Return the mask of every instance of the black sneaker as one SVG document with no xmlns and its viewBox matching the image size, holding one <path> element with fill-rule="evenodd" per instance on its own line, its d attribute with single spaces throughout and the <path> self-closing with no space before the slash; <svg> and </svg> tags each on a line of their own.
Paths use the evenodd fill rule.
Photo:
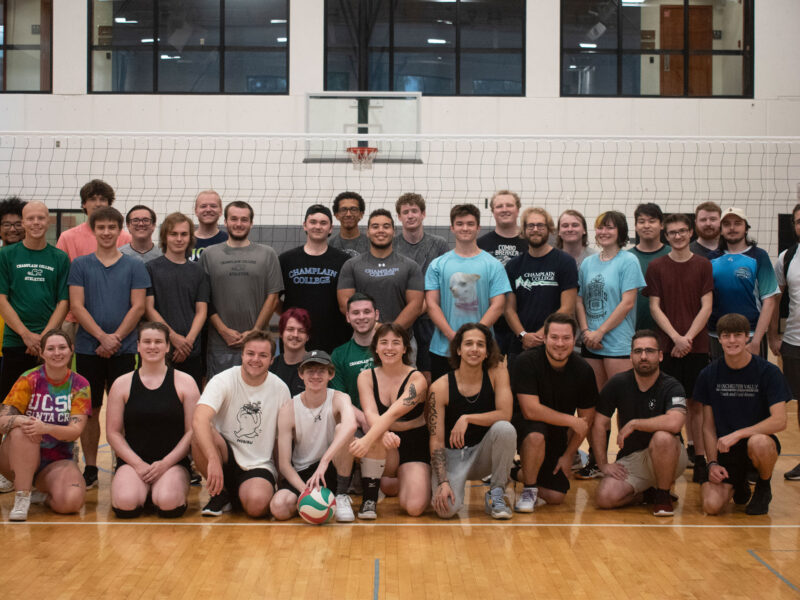
<svg viewBox="0 0 800 600">
<path fill-rule="evenodd" d="M 603 473 L 594 462 L 590 462 L 579 470 L 575 472 L 575 476 L 577 479 L 586 480 L 598 478 L 603 478 Z"/>
<path fill-rule="evenodd" d="M 748 484 L 752 485 L 758 482 L 760 477 L 758 471 L 754 468 L 750 468 L 752 469 L 748 469 L 747 474 L 746 481 L 747 479 Z"/>
<path fill-rule="evenodd" d="M 190 485 L 193 486 L 200 486 L 202 482 L 202 476 L 198 472 L 193 469 L 192 469 L 190 477 Z"/>
<path fill-rule="evenodd" d="M 795 481 L 800 481 L 800 463 L 791 470 L 785 473 L 784 474 L 784 478 L 788 480 Z"/>
<path fill-rule="evenodd" d="M 759 482 L 756 486 L 749 503 L 745 510 L 746 514 L 751 515 L 763 515 L 768 513 L 769 507 L 772 497 L 770 484 L 762 484 Z"/>
<path fill-rule="evenodd" d="M 733 499 L 734 503 L 738 505 L 742 505 L 747 504 L 751 497 L 751 493 L 750 484 L 743 480 L 740 484 L 734 484 L 734 488 Z"/>
<path fill-rule="evenodd" d="M 208 502 L 203 508 L 201 512 L 202 516 L 220 516 L 225 512 L 231 511 L 232 506 L 227 492 L 223 490 L 221 493 L 211 497 Z"/>
<path fill-rule="evenodd" d="M 85 486 L 87 490 L 95 488 L 98 486 L 98 468 L 95 466 L 91 466 L 87 465 L 83 473 L 83 477 L 85 482 Z"/>
</svg>

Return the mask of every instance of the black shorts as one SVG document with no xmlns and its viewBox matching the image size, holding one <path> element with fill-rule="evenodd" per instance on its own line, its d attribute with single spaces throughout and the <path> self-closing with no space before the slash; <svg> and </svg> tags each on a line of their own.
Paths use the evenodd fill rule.
<svg viewBox="0 0 800 600">
<path fill-rule="evenodd" d="M 683 387 L 687 398 L 692 397 L 695 384 L 700 373 L 709 363 L 709 355 L 705 353 L 690 353 L 681 358 L 676 358 L 665 354 L 661 366 L 661 370 L 677 379 Z"/>
<path fill-rule="evenodd" d="M 337 472 L 335 467 L 331 461 L 325 472 L 324 477 L 326 486 L 332 491 L 336 493 Z M 312 465 L 298 472 L 300 479 L 307 482 L 315 472 L 319 466 L 319 461 Z M 277 489 L 281 490 L 285 489 L 290 491 L 299 497 L 303 491 L 299 491 L 285 479 L 281 479 Z"/>
<path fill-rule="evenodd" d="M 431 363 L 430 344 L 435 330 L 435 326 L 429 318 L 418 318 L 413 325 L 413 334 L 417 344 L 416 367 L 421 371 L 431 371 Z"/>
<path fill-rule="evenodd" d="M 566 494 L 570 488 L 569 478 L 562 470 L 554 475 L 553 473 L 558 461 L 567 449 L 567 428 L 558 427 L 539 421 L 533 421 L 526 419 L 521 415 L 515 415 L 512 422 L 517 432 L 517 451 L 521 453 L 524 440 L 530 433 L 541 433 L 545 439 L 545 455 L 536 480 L 537 486 L 543 488 Z"/>
<path fill-rule="evenodd" d="M 754 470 L 755 468 L 747 452 L 747 445 L 749 437 L 741 440 L 731 447 L 728 452 L 719 454 L 717 460 L 719 464 L 727 470 L 729 476 L 722 482 L 736 486 L 745 483 L 748 471 Z M 780 455 L 781 447 L 779 440 L 775 435 L 769 435 L 775 443 L 778 455 Z"/>
<path fill-rule="evenodd" d="M 426 426 L 422 426 L 406 431 L 398 431 L 392 432 L 398 435 L 401 441 L 399 450 L 399 465 L 410 462 L 422 462 L 428 464 L 430 463 L 430 439 L 428 430 Z"/>
<path fill-rule="evenodd" d="M 434 353 L 430 353 L 431 377 L 432 382 L 434 382 L 440 377 L 446 374 L 453 369 L 450 365 L 448 357 L 439 355 Z"/>
<path fill-rule="evenodd" d="M 17 347 L 2 347 L 3 357 L 0 369 L 0 401 L 6 397 L 19 377 L 26 371 L 36 367 L 40 364 L 38 357 L 27 354 L 25 345 Z"/>
<path fill-rule="evenodd" d="M 255 478 L 261 478 L 267 480 L 272 486 L 274 491 L 276 484 L 275 477 L 270 470 L 263 468 L 259 468 L 247 470 L 242 469 L 235 460 L 232 448 L 227 440 L 225 440 L 228 456 L 228 460 L 223 466 L 224 486 L 229 495 L 234 498 L 238 497 L 238 492 L 239 488 L 245 481 Z"/>
<path fill-rule="evenodd" d="M 598 354 L 590 350 L 585 346 L 581 346 L 580 353 L 581 357 L 585 358 L 602 360 L 603 359 L 630 359 L 630 354 L 624 355 L 606 356 Z"/>
<path fill-rule="evenodd" d="M 170 361 L 172 366 L 177 370 L 184 372 L 192 377 L 200 390 L 202 389 L 202 381 L 204 374 L 203 358 L 198 353 L 198 355 L 187 357 L 183 362 L 177 363 Z"/>
<path fill-rule="evenodd" d="M 791 345 L 783 341 L 780 349 L 783 362 L 783 372 L 789 384 L 793 399 L 800 399 L 800 347 Z"/>
<path fill-rule="evenodd" d="M 93 409 L 101 407 L 103 403 L 103 398 L 105 393 L 119 376 L 134 370 L 136 366 L 136 354 L 121 354 L 107 358 L 103 358 L 94 354 L 76 354 L 76 371 L 86 379 L 90 385 Z"/>
</svg>

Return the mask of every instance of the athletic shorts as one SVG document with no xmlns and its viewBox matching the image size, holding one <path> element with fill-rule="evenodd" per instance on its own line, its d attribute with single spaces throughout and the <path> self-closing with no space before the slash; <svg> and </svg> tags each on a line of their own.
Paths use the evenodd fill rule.
<svg viewBox="0 0 800 600">
<path fill-rule="evenodd" d="M 783 362 L 783 371 L 790 387 L 793 399 L 800 399 L 800 347 L 791 345 L 783 341 L 780 349 Z"/>
<path fill-rule="evenodd" d="M 748 437 L 738 442 L 725 453 L 719 453 L 717 460 L 719 464 L 727 470 L 729 476 L 722 482 L 736 486 L 745 483 L 748 471 L 755 470 L 755 467 L 750 459 L 747 450 Z M 776 446 L 778 455 L 780 455 L 781 449 L 781 445 L 778 439 L 775 435 L 770 435 Z"/>
<path fill-rule="evenodd" d="M 676 358 L 665 354 L 661 366 L 661 370 L 677 379 L 680 382 L 684 389 L 686 397 L 691 398 L 699 374 L 709 363 L 709 356 L 705 353 L 690 353 L 681 358 Z"/>
<path fill-rule="evenodd" d="M 543 422 L 529 420 L 520 415 L 516 415 L 512 421 L 517 433 L 517 450 L 521 454 L 524 440 L 530 433 L 541 433 L 545 439 L 545 454 L 544 459 L 537 475 L 536 483 L 537 487 L 543 488 L 566 494 L 570 488 L 569 478 L 562 470 L 554 475 L 553 473 L 558 461 L 567 449 L 567 435 L 566 428 L 553 426 Z M 522 482 L 527 484 L 533 482 Z"/>
<path fill-rule="evenodd" d="M 245 481 L 255 478 L 261 478 L 267 480 L 275 490 L 276 484 L 275 476 L 269 469 L 263 468 L 258 468 L 247 470 L 242 469 L 235 460 L 232 449 L 228 441 L 225 440 L 228 454 L 228 460 L 223 466 L 224 486 L 228 493 L 233 497 L 238 497 L 238 489 Z"/>
<path fill-rule="evenodd" d="M 121 354 L 107 358 L 104 358 L 94 354 L 76 354 L 76 371 L 86 379 L 91 386 L 92 408 L 96 409 L 102 406 L 104 395 L 118 377 L 135 369 L 137 354 Z"/>
<path fill-rule="evenodd" d="M 616 461 L 616 463 L 624 466 L 627 472 L 626 482 L 632 486 L 636 494 L 640 493 L 652 487 L 656 487 L 657 482 L 652 462 L 649 447 L 645 449 L 626 455 Z M 684 472 L 688 464 L 688 455 L 685 447 L 676 435 L 675 443 L 680 445 L 680 452 L 673 477 L 673 482 Z"/>
<path fill-rule="evenodd" d="M 62 460 L 73 460 L 73 443 L 71 443 L 67 446 L 62 444 L 54 448 L 40 448 L 40 462 L 37 468 L 36 475 L 49 465 Z"/>
<path fill-rule="evenodd" d="M 325 472 L 324 476 L 326 488 L 327 487 L 336 493 L 337 471 L 332 461 Z M 304 482 L 308 481 L 316 471 L 319 466 L 319 461 L 312 465 L 298 472 L 299 477 Z M 290 491 L 294 494 L 299 497 L 302 492 L 298 490 L 291 484 L 286 479 L 282 479 L 278 487 L 279 490 L 285 489 Z"/>
<path fill-rule="evenodd" d="M 410 462 L 422 462 L 428 464 L 430 463 L 430 439 L 428 430 L 426 426 L 422 426 L 406 431 L 398 431 L 392 432 L 398 435 L 401 441 L 399 448 L 399 465 Z"/>
<path fill-rule="evenodd" d="M 580 353 L 581 357 L 585 358 L 601 360 L 604 359 L 630 359 L 630 354 L 622 355 L 606 356 L 598 354 L 590 350 L 585 346 L 581 346 Z"/>
<path fill-rule="evenodd" d="M 418 318 L 413 325 L 413 334 L 417 343 L 416 366 L 421 371 L 431 371 L 431 357 L 429 348 L 435 328 L 433 322 L 428 318 Z"/>
</svg>

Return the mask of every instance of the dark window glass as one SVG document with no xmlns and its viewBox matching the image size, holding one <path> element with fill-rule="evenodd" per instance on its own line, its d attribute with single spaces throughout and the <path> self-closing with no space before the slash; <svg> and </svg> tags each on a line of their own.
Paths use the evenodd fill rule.
<svg viewBox="0 0 800 600">
<path fill-rule="evenodd" d="M 51 92 L 51 48 L 52 0 L 0 0 L 0 92 Z"/>
<path fill-rule="evenodd" d="M 456 0 L 445 2 L 414 0 L 326 0 L 326 44 L 325 89 L 331 91 L 420 91 L 426 94 L 451 95 L 524 95 L 524 38 L 525 0 Z"/>
<path fill-rule="evenodd" d="M 288 0 L 93 0 L 91 7 L 92 30 L 90 34 L 91 92 L 144 93 L 288 93 Z"/>
<path fill-rule="evenodd" d="M 562 95 L 681 96 L 706 97 L 719 96 L 752 97 L 753 32 L 752 22 L 753 0 L 711 3 L 704 0 L 678 0 L 667 3 L 646 2 L 642 0 L 561 0 Z"/>
</svg>

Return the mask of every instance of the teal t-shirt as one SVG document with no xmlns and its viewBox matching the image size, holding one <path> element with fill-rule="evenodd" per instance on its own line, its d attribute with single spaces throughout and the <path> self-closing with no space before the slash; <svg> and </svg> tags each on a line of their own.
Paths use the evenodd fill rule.
<svg viewBox="0 0 800 600">
<path fill-rule="evenodd" d="M 48 244 L 42 250 L 32 250 L 26 247 L 23 241 L 3 248 L 0 252 L 0 294 L 6 295 L 9 302 L 25 326 L 34 333 L 42 333 L 58 303 L 69 298 L 67 281 L 70 268 L 70 262 L 67 253 Z M 3 347 L 22 347 L 24 343 L 19 335 L 6 324 L 4 330 Z"/>
<path fill-rule="evenodd" d="M 335 368 L 335 375 L 330 386 L 334 389 L 348 394 L 354 406 L 360 409 L 360 403 L 357 385 L 357 379 L 360 372 L 373 367 L 373 357 L 368 346 L 362 346 L 358 344 L 351 338 L 348 342 L 334 349 L 331 358 Z"/>
<path fill-rule="evenodd" d="M 649 305 L 649 298 L 641 294 L 644 288 L 640 288 L 637 295 L 636 316 L 636 330 L 647 329 L 657 331 L 658 327 L 651 315 Z M 650 263 L 655 259 L 668 254 L 671 250 L 670 245 L 664 244 L 660 249 L 652 252 L 644 252 L 634 247 L 628 251 L 639 259 L 642 275 L 646 277 L 647 270 Z"/>
</svg>

